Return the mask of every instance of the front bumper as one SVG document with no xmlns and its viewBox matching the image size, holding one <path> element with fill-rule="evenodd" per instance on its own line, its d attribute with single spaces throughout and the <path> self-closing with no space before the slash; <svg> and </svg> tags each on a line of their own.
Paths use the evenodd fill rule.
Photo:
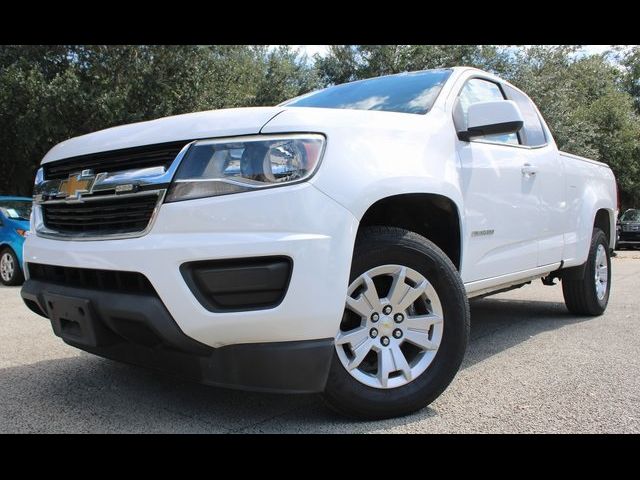
<svg viewBox="0 0 640 480">
<path fill-rule="evenodd" d="M 333 339 L 235 345 L 215 349 L 197 342 L 184 334 L 156 295 L 127 294 L 58 285 L 37 280 L 28 280 L 20 291 L 27 305 L 36 312 L 49 318 L 55 334 L 63 339 L 67 344 L 104 357 L 159 370 L 205 384 L 261 391 L 296 393 L 320 392 L 324 389 L 333 354 Z"/>
<path fill-rule="evenodd" d="M 32 235 L 27 238 L 24 251 L 25 262 L 80 268 L 140 272 L 150 281 L 171 318 L 186 336 L 209 347 L 254 343 L 285 342 L 333 338 L 338 330 L 343 311 L 352 253 L 358 222 L 350 212 L 310 184 L 306 183 L 288 187 L 166 204 L 162 205 L 151 231 L 143 237 L 117 240 L 87 241 L 54 240 Z M 260 257 L 283 256 L 292 259 L 293 267 L 286 296 L 276 307 L 246 311 L 222 312 L 210 311 L 195 297 L 179 270 L 184 263 L 201 261 Z"/>
</svg>

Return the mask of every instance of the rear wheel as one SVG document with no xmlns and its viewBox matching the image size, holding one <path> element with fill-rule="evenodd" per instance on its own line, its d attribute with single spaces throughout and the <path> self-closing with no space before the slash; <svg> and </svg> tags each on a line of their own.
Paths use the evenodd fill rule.
<svg viewBox="0 0 640 480">
<path fill-rule="evenodd" d="M 588 258 L 585 266 L 584 273 L 581 277 L 573 277 L 563 278 L 562 282 L 563 294 L 568 310 L 574 314 L 595 316 L 600 315 L 605 311 L 609 298 L 611 283 L 611 267 L 610 252 L 606 236 L 602 230 L 594 229 Z"/>
<path fill-rule="evenodd" d="M 464 356 L 469 333 L 469 307 L 464 287 L 456 270 L 448 258 L 437 246 L 420 235 L 398 228 L 372 227 L 364 230 L 357 239 L 343 318 L 335 340 L 335 353 L 324 396 L 330 406 L 342 413 L 361 418 L 384 418 L 407 414 L 428 405 L 443 392 L 455 375 Z"/>
<path fill-rule="evenodd" d="M 19 263 L 17 257 L 11 248 L 8 247 L 0 251 L 0 281 L 3 285 L 12 286 L 21 284 L 24 280 L 23 274 Z"/>
</svg>

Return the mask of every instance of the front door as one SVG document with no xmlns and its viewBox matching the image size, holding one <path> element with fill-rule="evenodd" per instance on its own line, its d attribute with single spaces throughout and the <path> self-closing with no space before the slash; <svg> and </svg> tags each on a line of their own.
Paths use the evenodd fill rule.
<svg viewBox="0 0 640 480">
<path fill-rule="evenodd" d="M 521 145 L 519 134 L 493 135 L 474 138 L 470 142 L 458 141 L 458 155 L 460 160 L 462 193 L 465 207 L 464 255 L 462 269 L 463 282 L 471 282 L 532 269 L 538 266 L 538 231 L 541 212 L 539 198 L 534 191 L 534 176 L 523 174 L 523 168 L 528 162 L 529 150 Z M 479 78 L 472 78 L 465 83 L 456 102 L 454 117 L 457 130 L 465 129 L 466 112 L 470 104 L 477 102 L 506 100 L 501 86 L 491 81 Z"/>
</svg>

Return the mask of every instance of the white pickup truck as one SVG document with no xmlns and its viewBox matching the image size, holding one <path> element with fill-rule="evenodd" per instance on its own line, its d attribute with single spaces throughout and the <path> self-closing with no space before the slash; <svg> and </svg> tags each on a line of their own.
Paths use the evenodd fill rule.
<svg viewBox="0 0 640 480">
<path fill-rule="evenodd" d="M 616 232 L 617 196 L 614 175 L 605 164 L 559 152 L 539 111 L 524 93 L 496 76 L 473 68 L 459 67 L 375 78 L 326 88 L 269 108 L 244 108 L 194 113 L 116 127 L 64 141 L 46 153 L 36 179 L 31 234 L 24 247 L 27 280 L 21 292 L 27 307 L 50 319 L 54 332 L 70 345 L 110 358 L 164 370 L 208 384 L 276 392 L 322 392 L 330 406 L 349 415 L 372 419 L 400 415 L 422 408 L 440 395 L 455 376 L 465 353 L 470 325 L 468 298 L 519 287 L 539 278 L 549 285 L 560 279 L 569 312 L 580 315 L 599 315 L 606 309 L 611 285 L 610 250 Z"/>
</svg>

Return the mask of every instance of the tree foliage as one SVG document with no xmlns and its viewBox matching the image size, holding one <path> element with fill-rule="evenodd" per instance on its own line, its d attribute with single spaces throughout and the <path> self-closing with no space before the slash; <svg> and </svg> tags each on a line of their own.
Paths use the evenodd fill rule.
<svg viewBox="0 0 640 480">
<path fill-rule="evenodd" d="M 326 58 L 316 57 L 316 65 L 320 76 L 325 84 L 337 84 L 364 78 L 418 70 L 466 65 L 492 71 L 504 70 L 509 60 L 509 50 L 507 46 L 476 45 L 332 45 Z"/>
<path fill-rule="evenodd" d="M 244 106 L 271 105 L 320 87 L 375 76 L 422 69 L 467 65 L 491 71 L 510 81 L 530 95 L 539 107 L 561 149 L 603 161 L 611 165 L 617 177 L 623 205 L 640 205 L 640 47 L 619 46 L 602 55 L 584 55 L 578 46 L 446 45 L 332 45 L 327 55 L 308 59 L 286 45 L 273 48 L 263 45 L 174 46 L 0 46 L 0 193 L 30 194 L 33 174 L 41 158 L 53 145 L 67 138 L 116 125 L 194 111 Z"/>
</svg>

